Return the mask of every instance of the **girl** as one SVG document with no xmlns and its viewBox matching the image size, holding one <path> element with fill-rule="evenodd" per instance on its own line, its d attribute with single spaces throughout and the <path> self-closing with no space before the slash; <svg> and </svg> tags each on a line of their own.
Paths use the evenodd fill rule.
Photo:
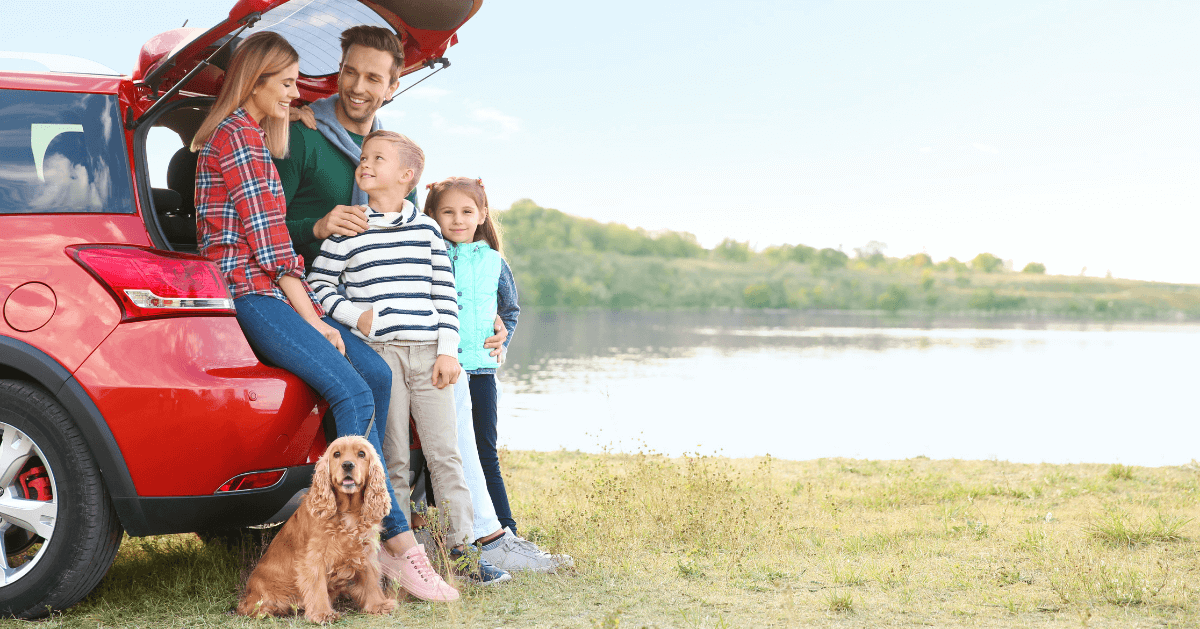
<svg viewBox="0 0 1200 629">
<path fill-rule="evenodd" d="M 460 344 L 458 351 L 459 362 L 466 373 L 469 395 L 456 393 L 459 411 L 458 429 L 460 437 L 474 433 L 475 448 L 459 443 L 476 517 L 476 534 L 486 560 L 504 570 L 551 571 L 574 564 L 569 556 L 544 553 L 532 543 L 517 536 L 517 526 L 511 512 L 497 454 L 497 388 L 495 374 L 515 330 L 519 311 L 516 288 L 510 269 L 501 254 L 500 233 L 490 213 L 482 180 L 454 177 L 430 185 L 424 209 L 438 224 L 446 241 L 458 291 Z M 484 346 L 485 339 L 492 335 L 493 321 L 498 314 L 508 332 L 502 348 L 489 351 Z M 474 480 L 482 474 L 487 496 Z M 471 423 L 464 421 L 467 406 L 471 409 Z M 492 528 L 489 521 L 501 525 Z"/>
<path fill-rule="evenodd" d="M 284 221 L 285 211 L 282 188 L 271 156 L 284 157 L 288 146 L 288 117 L 290 102 L 297 97 L 298 54 L 281 35 L 263 31 L 247 38 L 238 46 L 220 92 L 192 141 L 192 151 L 199 150 L 196 185 L 197 228 L 201 254 L 216 262 L 234 297 L 237 319 L 251 347 L 267 362 L 295 373 L 329 402 L 339 435 L 363 434 L 374 415 L 376 420 L 367 440 L 380 452 L 391 385 L 390 371 L 381 358 L 348 330 L 323 314 L 304 278 L 303 259 L 294 252 Z M 433 571 L 392 494 L 392 509 L 383 522 L 381 560 L 402 564 L 400 585 L 419 598 L 442 601 L 458 599 L 458 594 Z"/>
</svg>

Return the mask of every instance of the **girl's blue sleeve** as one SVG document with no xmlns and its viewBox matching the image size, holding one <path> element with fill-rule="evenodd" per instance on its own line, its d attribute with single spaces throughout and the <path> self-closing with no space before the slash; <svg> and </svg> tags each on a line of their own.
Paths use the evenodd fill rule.
<svg viewBox="0 0 1200 629">
<path fill-rule="evenodd" d="M 518 297 L 515 282 L 507 262 L 502 257 L 498 286 L 497 313 L 503 322 L 508 332 L 508 336 L 504 342 L 504 347 L 507 348 L 512 339 L 516 329 L 519 312 Z"/>
</svg>

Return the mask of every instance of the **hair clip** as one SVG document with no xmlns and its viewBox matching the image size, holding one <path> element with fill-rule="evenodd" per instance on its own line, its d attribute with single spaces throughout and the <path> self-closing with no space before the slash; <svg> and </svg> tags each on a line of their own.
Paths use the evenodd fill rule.
<svg viewBox="0 0 1200 629">
<path fill-rule="evenodd" d="M 476 182 L 481 188 L 484 188 L 484 184 L 482 179 L 477 177 Z"/>
<path fill-rule="evenodd" d="M 434 184 L 430 183 L 426 185 L 426 189 L 429 190 L 431 190 Z"/>
</svg>

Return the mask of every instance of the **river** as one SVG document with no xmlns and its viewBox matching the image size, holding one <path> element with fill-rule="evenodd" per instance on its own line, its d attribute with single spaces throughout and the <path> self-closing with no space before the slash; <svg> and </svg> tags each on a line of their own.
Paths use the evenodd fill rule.
<svg viewBox="0 0 1200 629">
<path fill-rule="evenodd" d="M 513 449 L 693 453 L 740 457 L 764 455 L 796 460 L 830 457 L 897 459 L 916 457 L 1007 460 L 1017 462 L 1089 462 L 1155 466 L 1186 464 L 1200 456 L 1200 423 L 1195 358 L 1200 352 L 1200 326 L 1180 324 L 1147 325 L 985 320 L 896 321 L 877 316 L 775 312 L 528 312 L 523 313 L 506 363 L 501 370 L 500 442 Z"/>
</svg>

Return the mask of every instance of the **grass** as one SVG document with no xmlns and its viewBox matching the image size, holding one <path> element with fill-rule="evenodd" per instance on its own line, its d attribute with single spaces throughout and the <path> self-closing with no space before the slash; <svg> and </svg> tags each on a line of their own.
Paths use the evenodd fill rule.
<svg viewBox="0 0 1200 629">
<path fill-rule="evenodd" d="M 627 455 L 568 452 L 504 452 L 510 495 L 524 534 L 551 551 L 572 553 L 578 566 L 568 575 L 520 575 L 512 583 L 492 588 L 466 588 L 463 601 L 450 606 L 406 601 L 390 619 L 349 612 L 339 627 L 773 627 L 952 626 L 1127 627 L 1193 626 L 1200 613 L 1200 555 L 1194 518 L 1200 510 L 1200 471 L 1197 467 L 1137 468 L 1114 479 L 1107 465 L 1026 465 L 1001 462 L 914 459 L 902 461 L 731 459 L 694 455 L 673 459 L 649 453 Z M 87 600 L 37 627 L 305 627 L 303 619 L 249 620 L 229 614 L 253 558 L 202 544 L 193 535 L 127 539 L 110 574 Z"/>
</svg>

